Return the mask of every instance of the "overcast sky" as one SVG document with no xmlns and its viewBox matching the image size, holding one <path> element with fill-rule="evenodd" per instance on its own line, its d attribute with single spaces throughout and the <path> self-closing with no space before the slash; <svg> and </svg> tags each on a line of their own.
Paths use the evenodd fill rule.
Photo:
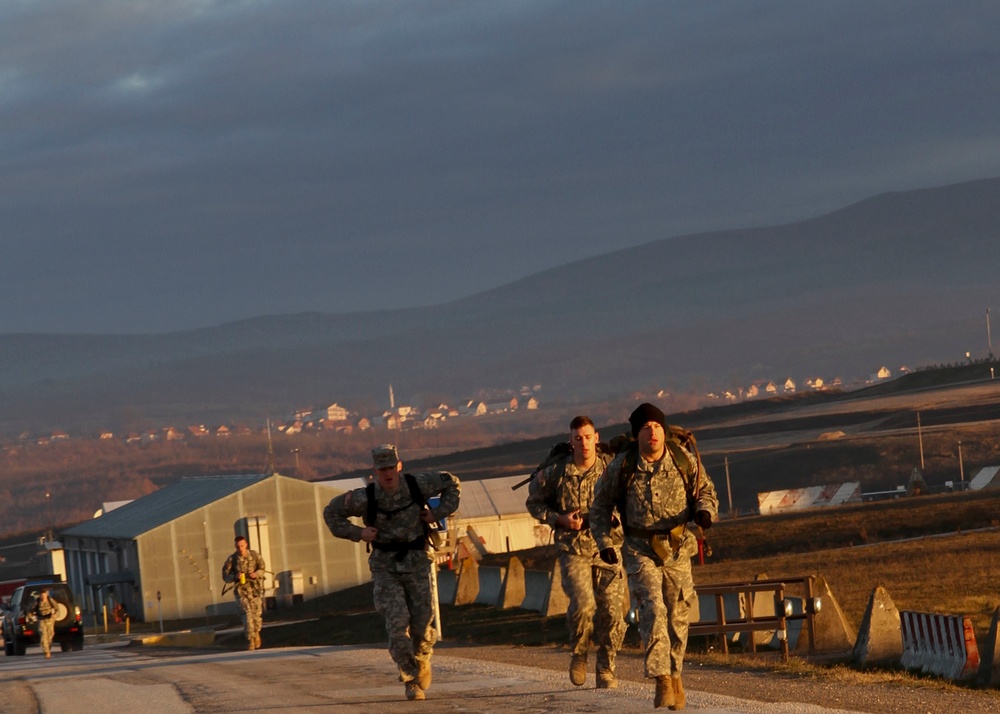
<svg viewBox="0 0 1000 714">
<path fill-rule="evenodd" d="M 1000 175 L 1000 2 L 606 2 L 526 0 L 419 2 L 256 0 L 11 0 L 0 7 L 0 332 L 165 332 L 267 314 L 367 310 L 442 303 L 574 260 L 662 238 L 707 230 L 777 224 L 821 214 L 884 191 L 920 188 Z"/>
</svg>

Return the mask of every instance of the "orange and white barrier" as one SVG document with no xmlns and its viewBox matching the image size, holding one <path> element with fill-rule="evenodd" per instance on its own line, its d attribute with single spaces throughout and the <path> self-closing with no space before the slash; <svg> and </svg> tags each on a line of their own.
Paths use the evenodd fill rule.
<svg viewBox="0 0 1000 714">
<path fill-rule="evenodd" d="M 926 673 L 934 674 L 955 680 L 971 678 L 977 674 L 980 664 L 980 657 L 970 617 L 902 611 L 900 615 L 903 645 L 901 664 L 908 669 L 919 669 Z"/>
</svg>

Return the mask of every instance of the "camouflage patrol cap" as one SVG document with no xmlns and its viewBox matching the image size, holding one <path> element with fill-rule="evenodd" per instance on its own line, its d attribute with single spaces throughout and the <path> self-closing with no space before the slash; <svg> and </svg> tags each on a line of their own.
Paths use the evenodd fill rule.
<svg viewBox="0 0 1000 714">
<path fill-rule="evenodd" d="M 372 449 L 373 463 L 373 468 L 377 469 L 389 467 L 395 467 L 399 460 L 395 445 L 391 444 L 383 444 Z"/>
</svg>

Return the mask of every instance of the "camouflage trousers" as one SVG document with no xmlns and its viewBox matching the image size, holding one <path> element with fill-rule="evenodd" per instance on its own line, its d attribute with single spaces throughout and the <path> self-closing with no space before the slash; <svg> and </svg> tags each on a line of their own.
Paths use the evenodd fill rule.
<svg viewBox="0 0 1000 714">
<path fill-rule="evenodd" d="M 586 655 L 592 641 L 597 648 L 597 670 L 614 671 L 616 654 L 621 648 L 627 627 L 624 619 L 625 577 L 620 565 L 610 566 L 597 558 L 560 552 L 559 561 L 563 588 L 570 600 L 566 615 L 570 638 L 570 645 L 574 654 Z"/>
<path fill-rule="evenodd" d="M 236 599 L 241 611 L 241 617 L 244 627 L 245 633 L 248 643 L 254 642 L 255 636 L 259 634 L 262 626 L 263 597 L 237 592 Z"/>
<path fill-rule="evenodd" d="M 696 597 L 689 558 L 682 556 L 676 560 L 659 565 L 658 560 L 625 547 L 624 557 L 630 590 L 638 605 L 640 638 L 645 652 L 645 673 L 647 677 L 681 674 L 688 637 L 689 613 Z"/>
<path fill-rule="evenodd" d="M 430 585 L 430 560 L 426 565 L 420 564 L 415 572 L 404 573 L 384 572 L 373 572 L 374 600 L 375 609 L 384 617 L 388 640 L 389 653 L 399 669 L 404 682 L 413 679 L 417 676 L 420 661 L 430 660 L 436 635 L 432 625 L 434 611 Z"/>
<path fill-rule="evenodd" d="M 38 627 L 40 638 L 40 642 L 43 653 L 49 654 L 51 650 L 51 644 L 54 638 L 55 622 L 54 616 L 49 618 L 38 620 Z"/>
</svg>

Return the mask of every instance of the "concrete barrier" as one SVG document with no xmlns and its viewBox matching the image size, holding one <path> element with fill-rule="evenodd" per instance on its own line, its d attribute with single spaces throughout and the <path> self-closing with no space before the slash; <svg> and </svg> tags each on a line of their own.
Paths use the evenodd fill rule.
<svg viewBox="0 0 1000 714">
<path fill-rule="evenodd" d="M 561 568 L 557 562 L 553 569 L 550 589 L 545 612 L 546 616 L 564 615 L 568 611 L 569 599 L 562 585 Z"/>
<path fill-rule="evenodd" d="M 813 583 L 813 596 L 821 599 L 821 609 L 812 616 L 815 651 L 820 652 L 852 652 L 856 639 L 855 633 L 848 624 L 844 613 L 825 579 L 822 575 L 817 575 Z M 808 634 L 802 630 L 802 621 L 800 621 L 800 633 L 795 646 L 795 651 L 800 653 L 809 651 L 809 641 Z"/>
<path fill-rule="evenodd" d="M 699 595 L 689 614 L 689 622 L 694 623 L 718 623 L 719 621 L 715 595 Z M 722 596 L 722 608 L 724 617 L 727 622 L 743 619 L 746 614 L 745 598 L 741 594 L 731 593 Z M 733 633 L 726 636 L 730 643 L 740 642 L 741 633 Z"/>
<path fill-rule="evenodd" d="M 754 593 L 751 597 L 751 606 L 750 611 L 755 619 L 775 617 L 775 599 L 773 593 Z M 766 631 L 755 631 L 746 633 L 740 633 L 739 637 L 743 638 L 752 636 L 755 646 L 768 646 L 773 644 L 777 633 Z M 755 576 L 754 581 L 768 580 L 767 573 L 759 573 Z"/>
<path fill-rule="evenodd" d="M 901 611 L 901 622 L 903 649 L 901 664 L 908 669 L 919 669 L 924 672 L 955 680 L 968 679 L 977 674 L 980 666 L 980 658 L 970 617 Z"/>
<path fill-rule="evenodd" d="M 551 571 L 525 569 L 524 575 L 525 594 L 519 608 L 523 609 L 544 612 L 551 587 Z"/>
<path fill-rule="evenodd" d="M 524 570 L 525 595 L 520 606 L 522 609 L 535 610 L 546 616 L 554 616 L 563 614 L 567 611 L 569 602 L 561 583 L 560 567 L 557 562 L 552 570 Z"/>
<path fill-rule="evenodd" d="M 516 557 L 511 557 L 508 564 L 502 590 L 499 606 L 504 609 L 521 607 L 525 597 L 525 570 L 520 560 Z"/>
<path fill-rule="evenodd" d="M 853 658 L 856 663 L 866 665 L 899 662 L 903 652 L 900 614 L 886 590 L 880 585 L 873 589 L 861 624 L 853 651 Z"/>
<path fill-rule="evenodd" d="M 1000 641 L 998 641 L 998 621 L 1000 621 L 1000 608 L 994 611 L 986 642 L 983 649 L 979 675 L 979 681 L 981 685 L 989 687 L 1000 687 Z"/>
<path fill-rule="evenodd" d="M 507 568 L 500 566 L 490 566 L 478 565 L 478 578 L 479 582 L 477 595 L 474 601 L 477 604 L 493 606 L 499 606 L 500 604 L 503 583 L 506 575 Z"/>
<path fill-rule="evenodd" d="M 476 602 L 479 591 L 479 566 L 476 560 L 472 558 L 466 558 L 461 561 L 460 569 L 458 574 L 454 604 L 455 606 L 471 604 Z"/>
<path fill-rule="evenodd" d="M 453 605 L 455 600 L 457 588 L 457 574 L 455 570 L 447 569 L 439 569 L 438 574 L 438 600 L 441 605 Z"/>
</svg>

